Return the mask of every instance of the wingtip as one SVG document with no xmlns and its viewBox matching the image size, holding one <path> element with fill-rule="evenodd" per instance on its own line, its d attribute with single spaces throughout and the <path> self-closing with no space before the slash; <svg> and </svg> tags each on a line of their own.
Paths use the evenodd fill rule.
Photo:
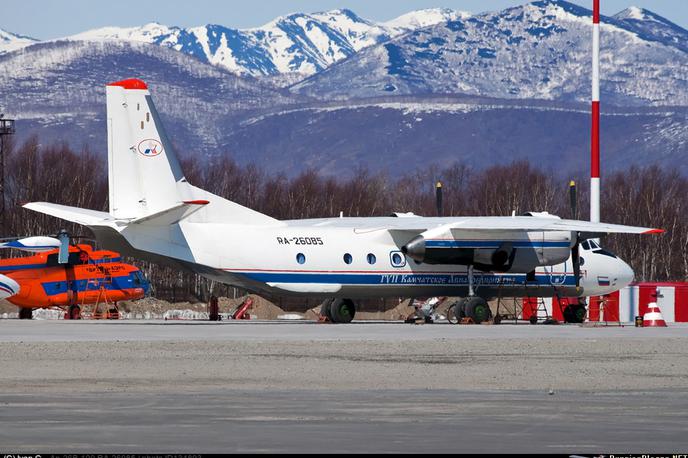
<svg viewBox="0 0 688 458">
<path fill-rule="evenodd" d="M 653 229 L 643 232 L 643 234 L 659 234 L 667 232 L 663 229 Z"/>
</svg>

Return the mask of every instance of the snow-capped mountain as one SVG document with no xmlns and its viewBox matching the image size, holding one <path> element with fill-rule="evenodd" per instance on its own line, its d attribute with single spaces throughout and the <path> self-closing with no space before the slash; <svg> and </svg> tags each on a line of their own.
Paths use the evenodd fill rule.
<svg viewBox="0 0 688 458">
<path fill-rule="evenodd" d="M 442 23 L 450 21 L 463 20 L 470 18 L 472 13 L 444 8 L 434 8 L 428 9 L 413 11 L 386 22 L 382 25 L 398 32 L 406 32 L 420 28 Z"/>
<path fill-rule="evenodd" d="M 79 151 L 86 146 L 103 154 L 106 150 L 104 84 L 119 79 L 138 76 L 148 82 L 161 115 L 181 156 L 209 165 L 217 155 L 231 154 L 240 164 L 257 163 L 269 173 L 296 174 L 308 167 L 333 176 L 349 176 L 361 165 L 393 175 L 458 161 L 478 167 L 525 158 L 548 170 L 574 172 L 585 169 L 579 158 L 589 149 L 590 45 L 590 11 L 567 2 L 539 1 L 525 6 L 471 16 L 446 10 L 428 10 L 400 17 L 389 23 L 372 23 L 344 10 L 281 17 L 258 29 L 239 31 L 215 25 L 184 29 L 152 23 L 142 27 L 98 29 L 65 39 L 36 43 L 0 56 L 0 110 L 17 120 L 17 143 L 36 133 L 41 143 L 66 142 Z M 685 30 L 645 10 L 633 9 L 602 19 L 603 152 L 608 169 L 655 163 L 688 173 L 688 66 Z M 289 89 L 277 89 L 272 79 L 291 82 Z M 306 79 L 298 72 L 314 72 Z"/>
<path fill-rule="evenodd" d="M 175 133 L 174 140 L 187 152 L 213 151 L 218 145 L 226 126 L 231 124 L 226 121 L 234 112 L 255 110 L 264 106 L 287 105 L 294 103 L 294 97 L 271 86 L 264 86 L 253 80 L 246 80 L 226 70 L 199 61 L 188 55 L 166 48 L 130 41 L 59 41 L 33 45 L 20 51 L 0 55 L 0 109 L 10 117 L 16 118 L 19 137 L 33 132 L 39 135 L 42 141 L 63 140 L 75 145 L 90 145 L 100 151 L 104 151 L 105 117 L 105 85 L 110 82 L 133 77 L 146 80 L 155 94 L 157 106 L 170 131 Z"/>
<path fill-rule="evenodd" d="M 0 54 L 13 51 L 35 43 L 39 41 L 33 38 L 16 34 L 0 29 Z"/>
<path fill-rule="evenodd" d="M 657 41 L 667 45 L 672 45 L 684 51 L 688 52 L 688 31 L 666 19 L 646 9 L 635 7 L 630 7 L 614 15 L 613 18 L 620 22 L 625 27 L 636 33 L 644 39 L 652 41 Z"/>
<path fill-rule="evenodd" d="M 296 13 L 280 17 L 260 27 L 242 30 L 225 27 L 221 25 L 209 25 L 187 28 L 171 27 L 156 23 L 131 28 L 107 27 L 91 30 L 64 38 L 68 40 L 89 41 L 134 41 L 160 45 L 195 56 L 201 60 L 221 67 L 240 75 L 265 76 L 292 74 L 307 76 L 322 70 L 333 63 L 349 57 L 364 48 L 384 41 L 413 29 L 468 16 L 468 14 L 446 9 L 419 10 L 404 15 L 390 22 L 379 24 L 363 19 L 347 8 L 311 14 Z"/>
<path fill-rule="evenodd" d="M 363 50 L 347 60 L 340 62 L 292 87 L 295 92 L 322 98 L 374 97 L 395 94 L 404 95 L 460 93 L 501 98 L 538 99 L 584 101 L 590 100 L 591 11 L 567 1 L 539 1 L 493 13 L 485 13 L 416 30 Z M 601 86 L 603 99 L 608 103 L 623 105 L 688 105 L 688 54 L 684 49 L 688 32 L 666 21 L 653 20 L 650 25 L 633 17 L 617 18 L 603 17 L 601 29 Z"/>
</svg>

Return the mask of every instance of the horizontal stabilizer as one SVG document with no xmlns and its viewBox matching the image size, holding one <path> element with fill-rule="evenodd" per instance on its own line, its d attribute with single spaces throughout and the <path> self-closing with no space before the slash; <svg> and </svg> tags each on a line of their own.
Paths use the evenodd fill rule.
<svg viewBox="0 0 688 458">
<path fill-rule="evenodd" d="M 131 224 L 142 224 L 154 226 L 165 226 L 174 224 L 188 217 L 210 203 L 206 200 L 194 200 L 192 201 L 186 201 L 174 206 L 156 213 L 143 217 L 131 221 Z"/>
<path fill-rule="evenodd" d="M 24 205 L 23 207 L 28 209 L 34 211 L 86 226 L 99 225 L 110 221 L 114 221 L 113 217 L 107 213 L 93 210 L 79 208 L 44 202 L 33 202 Z"/>
</svg>

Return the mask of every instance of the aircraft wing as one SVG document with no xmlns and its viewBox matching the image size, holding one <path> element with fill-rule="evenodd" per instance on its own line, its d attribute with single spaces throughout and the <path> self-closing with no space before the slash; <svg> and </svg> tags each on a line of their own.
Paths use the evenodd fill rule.
<svg viewBox="0 0 688 458">
<path fill-rule="evenodd" d="M 409 218 L 394 219 L 387 229 L 393 232 L 415 232 L 419 233 L 429 231 L 436 232 L 443 232 L 450 231 L 456 235 L 464 231 L 474 233 L 479 232 L 520 231 L 526 232 L 545 231 L 578 232 L 587 237 L 597 237 L 609 234 L 619 233 L 630 234 L 651 234 L 664 233 L 662 229 L 604 223 L 598 223 L 575 220 L 564 220 L 556 218 L 516 217 L 465 217 L 451 222 L 441 221 L 445 224 L 439 224 L 441 220 L 437 218 L 418 218 L 413 221 Z M 358 227 L 357 231 L 361 232 L 365 231 L 365 227 Z"/>
</svg>

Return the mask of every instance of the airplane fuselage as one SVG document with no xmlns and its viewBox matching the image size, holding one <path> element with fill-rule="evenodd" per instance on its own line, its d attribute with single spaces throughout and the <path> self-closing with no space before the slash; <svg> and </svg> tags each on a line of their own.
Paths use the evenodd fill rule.
<svg viewBox="0 0 688 458">
<path fill-rule="evenodd" d="M 250 227 L 238 225 L 181 222 L 166 232 L 168 239 L 164 240 L 155 228 L 129 225 L 118 234 L 111 230 L 95 231 L 102 243 L 125 251 L 129 245 L 117 235 L 123 236 L 141 257 L 146 252 L 177 260 L 186 268 L 214 280 L 255 291 L 279 295 L 327 296 L 352 298 L 383 297 L 468 296 L 468 266 L 420 263 L 405 255 L 400 248 L 411 236 L 401 240 L 390 233 L 384 223 L 389 218 L 379 218 L 382 226 L 375 228 L 357 229 L 356 218 L 334 218 L 330 219 L 286 221 L 275 227 Z M 484 297 L 510 296 L 571 297 L 608 294 L 632 282 L 633 272 L 625 262 L 607 252 L 603 254 L 581 249 L 583 261 L 579 288 L 577 287 L 570 254 L 564 262 L 536 268 L 533 276 L 522 272 L 501 272 L 474 270 L 475 294 Z M 526 246 L 521 245 L 517 250 L 538 250 L 540 245 Z"/>
</svg>

